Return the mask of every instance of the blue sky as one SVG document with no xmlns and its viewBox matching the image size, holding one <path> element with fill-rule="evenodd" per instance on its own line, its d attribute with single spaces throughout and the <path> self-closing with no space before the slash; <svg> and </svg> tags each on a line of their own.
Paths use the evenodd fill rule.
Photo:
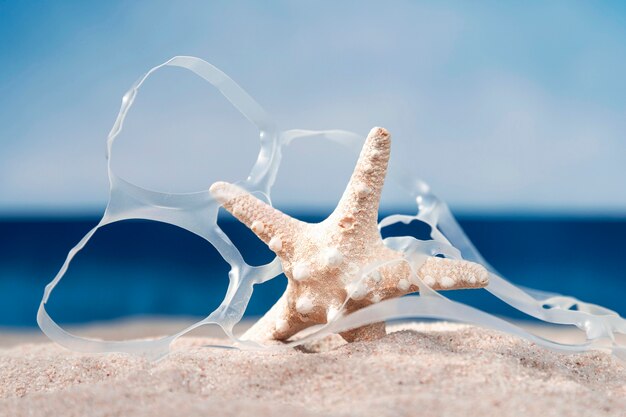
<svg viewBox="0 0 626 417">
<path fill-rule="evenodd" d="M 395 2 L 388 6 L 377 2 L 210 2 L 201 1 L 18 2 L 0 1 L 0 213 L 102 211 L 108 195 L 103 143 L 119 108 L 121 96 L 145 71 L 175 55 L 196 55 L 218 66 L 246 88 L 284 128 L 343 128 L 365 134 L 373 125 L 387 126 L 394 138 L 392 163 L 406 165 L 458 211 L 601 213 L 626 213 L 626 7 L 620 2 Z M 191 191 L 205 188 L 218 179 L 235 180 L 245 177 L 258 150 L 255 130 L 209 87 L 181 70 L 169 69 L 148 81 L 129 117 L 127 127 L 114 151 L 116 168 L 134 182 L 171 191 Z M 304 207 L 333 206 L 347 180 L 354 157 L 320 142 L 289 148 L 275 191 L 275 205 Z M 407 205 L 407 199 L 390 185 L 384 197 L 387 206 Z"/>
</svg>

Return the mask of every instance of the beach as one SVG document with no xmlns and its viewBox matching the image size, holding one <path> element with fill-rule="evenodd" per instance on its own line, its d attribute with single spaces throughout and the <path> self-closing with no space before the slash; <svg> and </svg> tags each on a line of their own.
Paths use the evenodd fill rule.
<svg viewBox="0 0 626 417">
<path fill-rule="evenodd" d="M 243 351 L 205 347 L 209 344 L 223 342 L 217 335 L 187 337 L 177 340 L 168 358 L 155 362 L 124 354 L 84 354 L 72 352 L 47 341 L 37 334 L 5 334 L 0 349 L 0 416 L 207 416 L 266 415 L 337 416 L 394 416 L 409 415 L 432 416 L 626 416 L 626 371 L 622 363 L 606 353 L 564 354 L 549 351 L 523 340 L 490 330 L 452 323 L 410 323 L 390 326 L 387 337 L 377 341 L 346 344 L 337 337 L 331 337 L 303 349 L 273 352 Z M 137 331 L 138 322 L 123 326 L 98 326 L 99 334 L 124 336 Z M 176 325 L 152 323 L 142 325 L 143 331 L 165 331 Z"/>
</svg>

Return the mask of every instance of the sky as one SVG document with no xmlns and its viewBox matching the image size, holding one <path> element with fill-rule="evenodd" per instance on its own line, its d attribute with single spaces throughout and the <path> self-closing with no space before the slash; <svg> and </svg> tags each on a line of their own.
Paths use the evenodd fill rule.
<svg viewBox="0 0 626 417">
<path fill-rule="evenodd" d="M 372 2 L 252 2 L 200 1 L 16 2 L 0 0 L 0 214 L 34 214 L 101 213 L 107 201 L 105 142 L 125 92 L 144 72 L 176 55 L 195 55 L 212 63 L 230 75 L 268 111 L 282 129 L 347 129 L 365 136 L 372 126 L 385 126 L 393 136 L 392 162 L 428 182 L 437 195 L 461 212 L 593 214 L 626 215 L 626 13 L 625 3 L 560 1 L 546 2 Z M 246 177 L 259 149 L 257 131 L 210 86 L 190 73 L 168 67 L 145 83 L 113 152 L 113 165 L 120 175 L 143 186 L 173 192 L 205 190 L 215 180 L 237 181 Z M 308 209 L 332 207 L 341 195 L 356 156 L 325 142 L 297 143 L 288 149 L 273 193 L 275 206 Z M 405 207 L 413 202 L 390 184 L 383 195 L 383 207 Z"/>
</svg>

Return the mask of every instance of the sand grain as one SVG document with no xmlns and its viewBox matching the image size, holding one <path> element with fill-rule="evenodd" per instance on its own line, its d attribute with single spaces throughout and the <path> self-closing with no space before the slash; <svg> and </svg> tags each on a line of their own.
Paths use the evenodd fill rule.
<svg viewBox="0 0 626 417">
<path fill-rule="evenodd" d="M 400 416 L 404 415 L 445 416 L 626 416 L 626 370 L 616 359 L 602 353 L 567 355 L 550 352 L 524 341 L 495 332 L 462 325 L 440 323 L 410 325 L 376 342 L 361 342 L 347 345 L 332 339 L 321 343 L 322 348 L 335 347 L 322 353 L 288 352 L 250 352 L 204 348 L 211 338 L 185 338 L 178 341 L 172 354 L 157 364 L 123 354 L 89 355 L 70 352 L 50 343 L 18 345 L 0 350 L 0 416 L 225 416 L 248 415 Z"/>
</svg>

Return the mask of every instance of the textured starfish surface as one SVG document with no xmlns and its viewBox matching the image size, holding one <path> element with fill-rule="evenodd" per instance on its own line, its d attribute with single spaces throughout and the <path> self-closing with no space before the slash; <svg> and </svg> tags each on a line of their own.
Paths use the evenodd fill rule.
<svg viewBox="0 0 626 417">
<path fill-rule="evenodd" d="M 391 138 L 384 128 L 374 128 L 368 135 L 349 183 L 337 207 L 329 217 L 320 223 L 307 223 L 294 219 L 253 196 L 236 185 L 218 181 L 209 188 L 213 196 L 232 214 L 251 229 L 280 258 L 288 283 L 286 291 L 273 307 L 243 336 L 250 340 L 285 340 L 307 327 L 328 322 L 341 313 L 349 313 L 379 301 L 419 291 L 418 281 L 402 254 L 385 246 L 378 229 L 378 208 L 390 154 Z M 424 283 L 435 290 L 442 290 L 484 287 L 488 282 L 488 273 L 482 266 L 471 262 L 427 256 L 417 272 Z M 371 339 L 383 336 L 385 332 L 385 323 L 375 323 L 340 334 L 348 341 Z M 367 270 L 370 265 L 380 266 L 376 269 Z"/>
</svg>

